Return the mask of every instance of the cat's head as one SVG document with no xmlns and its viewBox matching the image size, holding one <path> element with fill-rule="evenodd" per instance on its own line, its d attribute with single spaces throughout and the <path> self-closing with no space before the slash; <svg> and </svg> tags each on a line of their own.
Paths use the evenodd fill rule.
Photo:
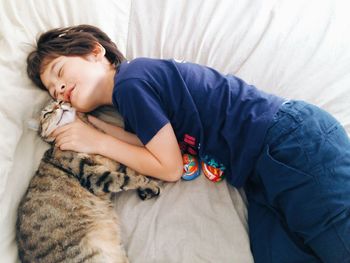
<svg viewBox="0 0 350 263">
<path fill-rule="evenodd" d="M 58 101 L 51 101 L 41 112 L 38 131 L 40 136 L 47 142 L 53 142 L 54 138 L 51 135 L 54 130 L 59 127 L 74 121 L 76 116 L 76 112 L 74 108 L 68 102 Z"/>
</svg>

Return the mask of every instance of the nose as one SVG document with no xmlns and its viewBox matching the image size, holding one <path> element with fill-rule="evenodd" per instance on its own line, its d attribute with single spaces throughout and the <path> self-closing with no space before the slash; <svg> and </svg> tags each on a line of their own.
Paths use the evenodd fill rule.
<svg viewBox="0 0 350 263">
<path fill-rule="evenodd" d="M 65 89 L 66 85 L 63 83 L 57 83 L 56 89 L 57 93 L 57 97 L 58 99 L 62 99 L 64 97 L 62 97 L 65 91 Z"/>
</svg>

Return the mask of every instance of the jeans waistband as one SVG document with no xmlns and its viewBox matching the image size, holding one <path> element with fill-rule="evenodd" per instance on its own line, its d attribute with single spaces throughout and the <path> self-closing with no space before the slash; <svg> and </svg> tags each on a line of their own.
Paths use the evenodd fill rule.
<svg viewBox="0 0 350 263">
<path fill-rule="evenodd" d="M 296 128 L 307 117 L 308 113 L 302 110 L 309 104 L 306 102 L 298 100 L 288 100 L 281 104 L 279 109 L 273 117 L 273 121 L 271 125 L 267 131 L 265 138 L 265 143 L 269 143 L 272 140 L 277 139 L 275 138 L 290 132 Z"/>
<path fill-rule="evenodd" d="M 300 112 L 306 106 L 310 104 L 304 101 L 298 100 L 286 100 L 286 101 L 282 103 L 276 115 L 278 115 L 279 112 L 283 112 L 292 114 L 296 114 Z"/>
</svg>

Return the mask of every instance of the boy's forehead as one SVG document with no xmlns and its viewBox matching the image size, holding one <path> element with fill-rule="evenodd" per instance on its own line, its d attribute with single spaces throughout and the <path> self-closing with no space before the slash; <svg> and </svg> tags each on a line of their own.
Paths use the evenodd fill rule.
<svg viewBox="0 0 350 263">
<path fill-rule="evenodd" d="M 60 58 L 60 56 L 57 57 L 45 58 L 42 63 L 42 70 L 43 74 L 44 72 L 49 70 L 50 72 L 58 62 Z"/>
<path fill-rule="evenodd" d="M 41 80 L 45 87 L 47 87 L 46 79 L 48 75 L 48 72 L 50 68 L 52 65 L 53 60 L 49 60 L 45 59 L 47 60 L 43 60 L 40 67 L 40 75 L 39 75 Z"/>
</svg>

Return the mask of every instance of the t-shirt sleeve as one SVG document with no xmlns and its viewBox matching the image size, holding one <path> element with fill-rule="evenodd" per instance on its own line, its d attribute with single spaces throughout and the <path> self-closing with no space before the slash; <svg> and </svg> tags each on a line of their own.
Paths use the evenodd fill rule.
<svg viewBox="0 0 350 263">
<path fill-rule="evenodd" d="M 146 81 L 139 79 L 129 79 L 118 84 L 119 86 L 113 95 L 117 103 L 120 114 L 124 117 L 125 123 L 125 130 L 133 132 L 137 135 L 143 144 L 146 145 L 163 126 L 169 122 L 169 120 L 165 112 L 164 107 L 159 92 Z"/>
</svg>

